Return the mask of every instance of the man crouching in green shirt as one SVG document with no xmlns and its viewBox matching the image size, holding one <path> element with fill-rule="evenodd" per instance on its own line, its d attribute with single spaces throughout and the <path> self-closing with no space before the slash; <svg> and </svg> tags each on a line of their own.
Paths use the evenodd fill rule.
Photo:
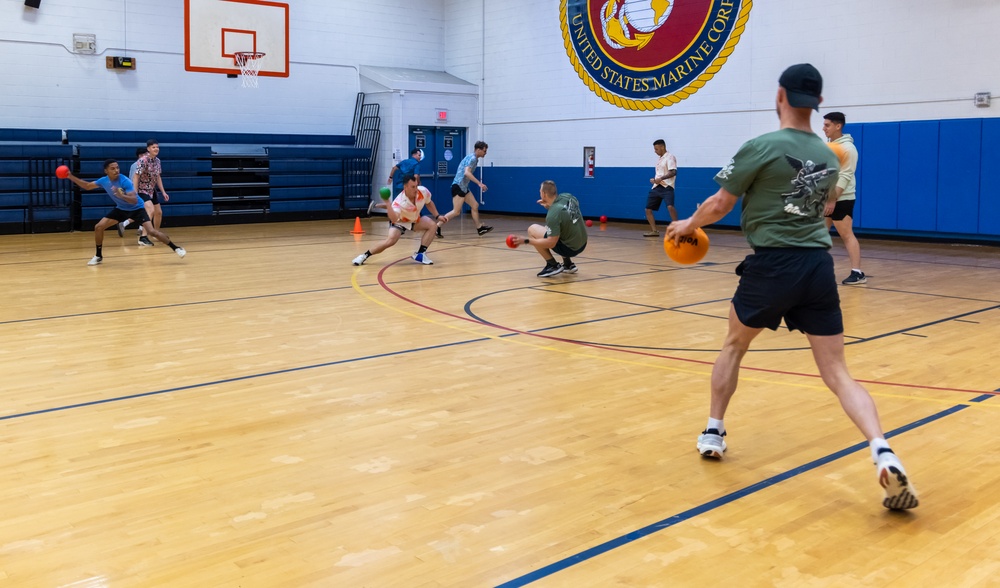
<svg viewBox="0 0 1000 588">
<path fill-rule="evenodd" d="M 528 229 L 529 238 L 524 238 L 522 242 L 533 246 L 546 261 L 545 267 L 538 273 L 538 277 L 551 277 L 563 272 L 576 274 L 577 266 L 573 263 L 572 258 L 582 253 L 587 244 L 587 232 L 578 201 L 575 197 L 567 193 L 558 194 L 555 182 L 547 179 L 541 184 L 539 204 L 548 210 L 545 225 L 533 224 Z M 554 259 L 553 253 L 560 255 L 563 260 L 562 265 Z"/>
</svg>

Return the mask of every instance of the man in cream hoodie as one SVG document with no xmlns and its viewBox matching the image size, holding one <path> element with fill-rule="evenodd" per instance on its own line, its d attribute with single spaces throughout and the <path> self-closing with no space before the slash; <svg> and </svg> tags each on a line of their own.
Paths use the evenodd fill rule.
<svg viewBox="0 0 1000 588">
<path fill-rule="evenodd" d="M 846 119 L 842 112 L 830 112 L 824 116 L 823 131 L 829 142 L 829 146 L 834 150 L 840 161 L 840 171 L 836 187 L 832 189 L 838 198 L 833 212 L 826 219 L 827 229 L 833 223 L 845 246 L 852 267 L 851 274 L 841 282 L 846 285 L 863 284 L 868 280 L 861 268 L 861 258 L 860 245 L 853 232 L 853 219 L 856 194 L 855 172 L 857 167 L 858 153 L 851 135 L 842 133 Z"/>
</svg>

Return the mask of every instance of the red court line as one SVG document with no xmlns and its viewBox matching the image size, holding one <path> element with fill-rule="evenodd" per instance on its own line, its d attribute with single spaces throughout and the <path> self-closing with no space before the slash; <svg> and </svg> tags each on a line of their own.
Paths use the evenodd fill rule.
<svg viewBox="0 0 1000 588">
<path fill-rule="evenodd" d="M 409 258 L 403 258 L 385 265 L 377 274 L 378 283 L 385 291 L 410 304 L 438 314 L 483 326 L 492 327 L 504 331 L 553 341 L 609 351 L 695 364 L 712 366 L 715 362 L 659 354 L 643 351 L 623 349 L 524 331 L 492 323 L 476 320 L 469 317 L 450 313 L 427 305 L 407 297 L 392 289 L 384 278 L 385 272 L 391 267 Z M 856 379 L 857 382 L 903 388 L 964 393 L 982 395 L 1000 396 L 1000 392 L 993 391 L 953 388 L 874 380 Z M 741 366 L 741 370 L 818 379 L 821 375 L 789 371 Z"/>
</svg>

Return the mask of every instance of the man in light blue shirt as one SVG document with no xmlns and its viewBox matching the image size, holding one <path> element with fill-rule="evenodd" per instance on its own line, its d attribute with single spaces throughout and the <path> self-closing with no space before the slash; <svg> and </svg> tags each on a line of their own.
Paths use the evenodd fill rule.
<svg viewBox="0 0 1000 588">
<path fill-rule="evenodd" d="M 139 198 L 133 184 L 129 178 L 121 175 L 118 162 L 112 158 L 104 161 L 105 176 L 92 182 L 81 180 L 71 173 L 66 177 L 83 190 L 95 190 L 102 187 L 115 204 L 115 208 L 106 214 L 95 226 L 95 236 L 96 254 L 87 265 L 97 265 L 103 262 L 102 245 L 105 230 L 125 220 L 130 220 L 142 226 L 149 235 L 166 244 L 179 256 L 183 258 L 186 254 L 185 249 L 174 244 L 166 234 L 153 227 L 143 203 Z"/>
<path fill-rule="evenodd" d="M 474 172 L 478 166 L 478 160 L 487 154 L 488 146 L 484 141 L 477 141 L 474 147 L 474 153 L 467 156 L 459 163 L 457 172 L 451 187 L 453 202 L 453 210 L 445 215 L 449 220 L 461 215 L 463 205 L 468 204 L 471 210 L 471 214 L 477 227 L 477 233 L 481 236 L 493 230 L 493 226 L 487 226 L 480 221 L 478 211 L 479 205 L 474 196 L 470 193 L 469 186 L 470 182 L 477 184 L 483 192 L 487 191 L 487 186 L 477 179 Z M 443 223 L 438 223 L 437 237 L 443 237 L 440 229 Z"/>
</svg>

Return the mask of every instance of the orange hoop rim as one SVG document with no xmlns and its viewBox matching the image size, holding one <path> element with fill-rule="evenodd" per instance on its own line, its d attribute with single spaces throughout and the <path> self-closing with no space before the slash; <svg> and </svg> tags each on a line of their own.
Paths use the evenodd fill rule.
<svg viewBox="0 0 1000 588">
<path fill-rule="evenodd" d="M 251 61 L 260 59 L 267 54 L 263 52 L 250 51 L 252 52 L 237 52 L 233 53 L 234 61 L 237 65 Z"/>
</svg>

